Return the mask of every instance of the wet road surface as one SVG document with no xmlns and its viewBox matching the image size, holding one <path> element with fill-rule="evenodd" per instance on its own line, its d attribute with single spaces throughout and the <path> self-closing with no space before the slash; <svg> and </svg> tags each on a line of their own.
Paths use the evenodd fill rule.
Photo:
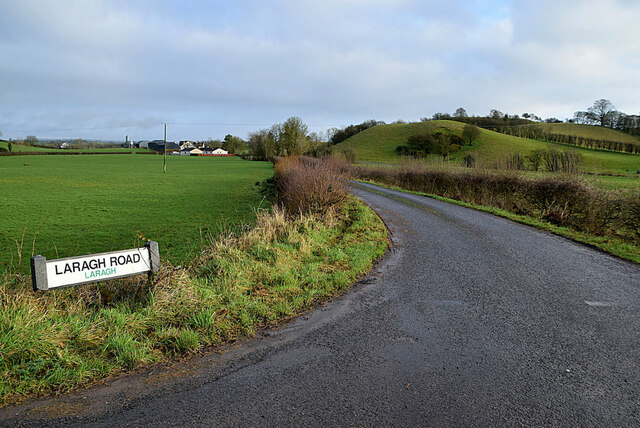
<svg viewBox="0 0 640 428">
<path fill-rule="evenodd" d="M 0 425 L 54 425 L 77 424 L 91 426 L 510 426 L 639 426 L 640 418 L 640 267 L 553 235 L 482 213 L 430 199 L 358 183 L 353 192 L 374 208 L 386 222 L 393 236 L 392 248 L 377 267 L 347 295 L 260 338 L 227 347 L 227 351 L 128 376 L 84 392 L 0 410 Z"/>
</svg>

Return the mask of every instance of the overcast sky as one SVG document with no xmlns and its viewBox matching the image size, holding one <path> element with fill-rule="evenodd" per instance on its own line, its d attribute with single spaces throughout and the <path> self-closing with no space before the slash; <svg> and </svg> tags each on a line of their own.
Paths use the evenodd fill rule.
<svg viewBox="0 0 640 428">
<path fill-rule="evenodd" d="M 563 119 L 603 98 L 610 99 L 618 109 L 632 115 L 640 112 L 640 0 L 423 0 L 296 0 L 214 1 L 0 0 L 0 129 L 6 138 L 25 137 L 123 139 L 128 133 L 134 140 L 162 138 L 162 122 L 169 122 L 168 140 L 218 138 L 230 133 L 244 137 L 250 132 L 298 115 L 315 131 L 375 119 L 390 122 L 400 119 L 413 120 L 463 107 L 471 114 L 487 114 L 492 107 L 512 114 L 528 112 Z"/>
</svg>

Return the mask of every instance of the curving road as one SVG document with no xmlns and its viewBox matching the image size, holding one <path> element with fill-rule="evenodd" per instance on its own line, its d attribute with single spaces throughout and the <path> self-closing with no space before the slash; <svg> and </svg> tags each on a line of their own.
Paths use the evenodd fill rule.
<svg viewBox="0 0 640 428">
<path fill-rule="evenodd" d="M 640 426 L 640 267 L 564 239 L 490 215 L 429 199 L 359 183 L 353 191 L 382 216 L 393 234 L 393 247 L 381 263 L 349 294 L 261 338 L 230 347 L 224 353 L 205 356 L 169 367 L 131 375 L 86 392 L 0 411 L 0 425 L 27 425 L 80 423 L 92 426 L 445 426 Z"/>
</svg>

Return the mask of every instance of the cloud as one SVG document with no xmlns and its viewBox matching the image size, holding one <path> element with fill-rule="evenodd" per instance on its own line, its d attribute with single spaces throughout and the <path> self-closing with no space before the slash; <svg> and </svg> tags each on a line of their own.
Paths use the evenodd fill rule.
<svg viewBox="0 0 640 428">
<path fill-rule="evenodd" d="M 611 99 L 621 110 L 636 113 L 640 90 L 635 82 L 640 65 L 640 3 L 632 1 L 501 1 L 333 0 L 324 2 L 285 0 L 268 3 L 252 0 L 234 2 L 168 1 L 25 1 L 0 3 L 0 102 L 5 113 L 0 119 L 0 129 L 59 129 L 96 127 L 111 123 L 136 126 L 147 117 L 159 122 L 274 123 L 296 114 L 309 123 L 345 124 L 373 118 L 389 121 L 401 118 L 410 120 L 463 106 L 471 113 L 483 114 L 493 107 L 512 113 L 531 111 L 539 115 L 565 117 L 603 97 Z M 192 130 L 196 139 L 214 132 L 246 133 L 252 129 L 230 126 Z M 97 137 L 116 138 L 123 132 L 115 128 L 94 133 Z"/>
</svg>

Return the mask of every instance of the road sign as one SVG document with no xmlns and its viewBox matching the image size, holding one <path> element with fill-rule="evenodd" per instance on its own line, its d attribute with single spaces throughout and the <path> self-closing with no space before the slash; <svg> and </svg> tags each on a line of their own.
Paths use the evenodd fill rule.
<svg viewBox="0 0 640 428">
<path fill-rule="evenodd" d="M 50 260 L 38 255 L 31 257 L 32 282 L 34 290 L 48 291 L 52 289 L 132 276 L 150 272 L 156 272 L 160 263 L 158 245 L 155 241 L 149 241 L 144 247 L 126 250 L 67 258 Z"/>
</svg>

